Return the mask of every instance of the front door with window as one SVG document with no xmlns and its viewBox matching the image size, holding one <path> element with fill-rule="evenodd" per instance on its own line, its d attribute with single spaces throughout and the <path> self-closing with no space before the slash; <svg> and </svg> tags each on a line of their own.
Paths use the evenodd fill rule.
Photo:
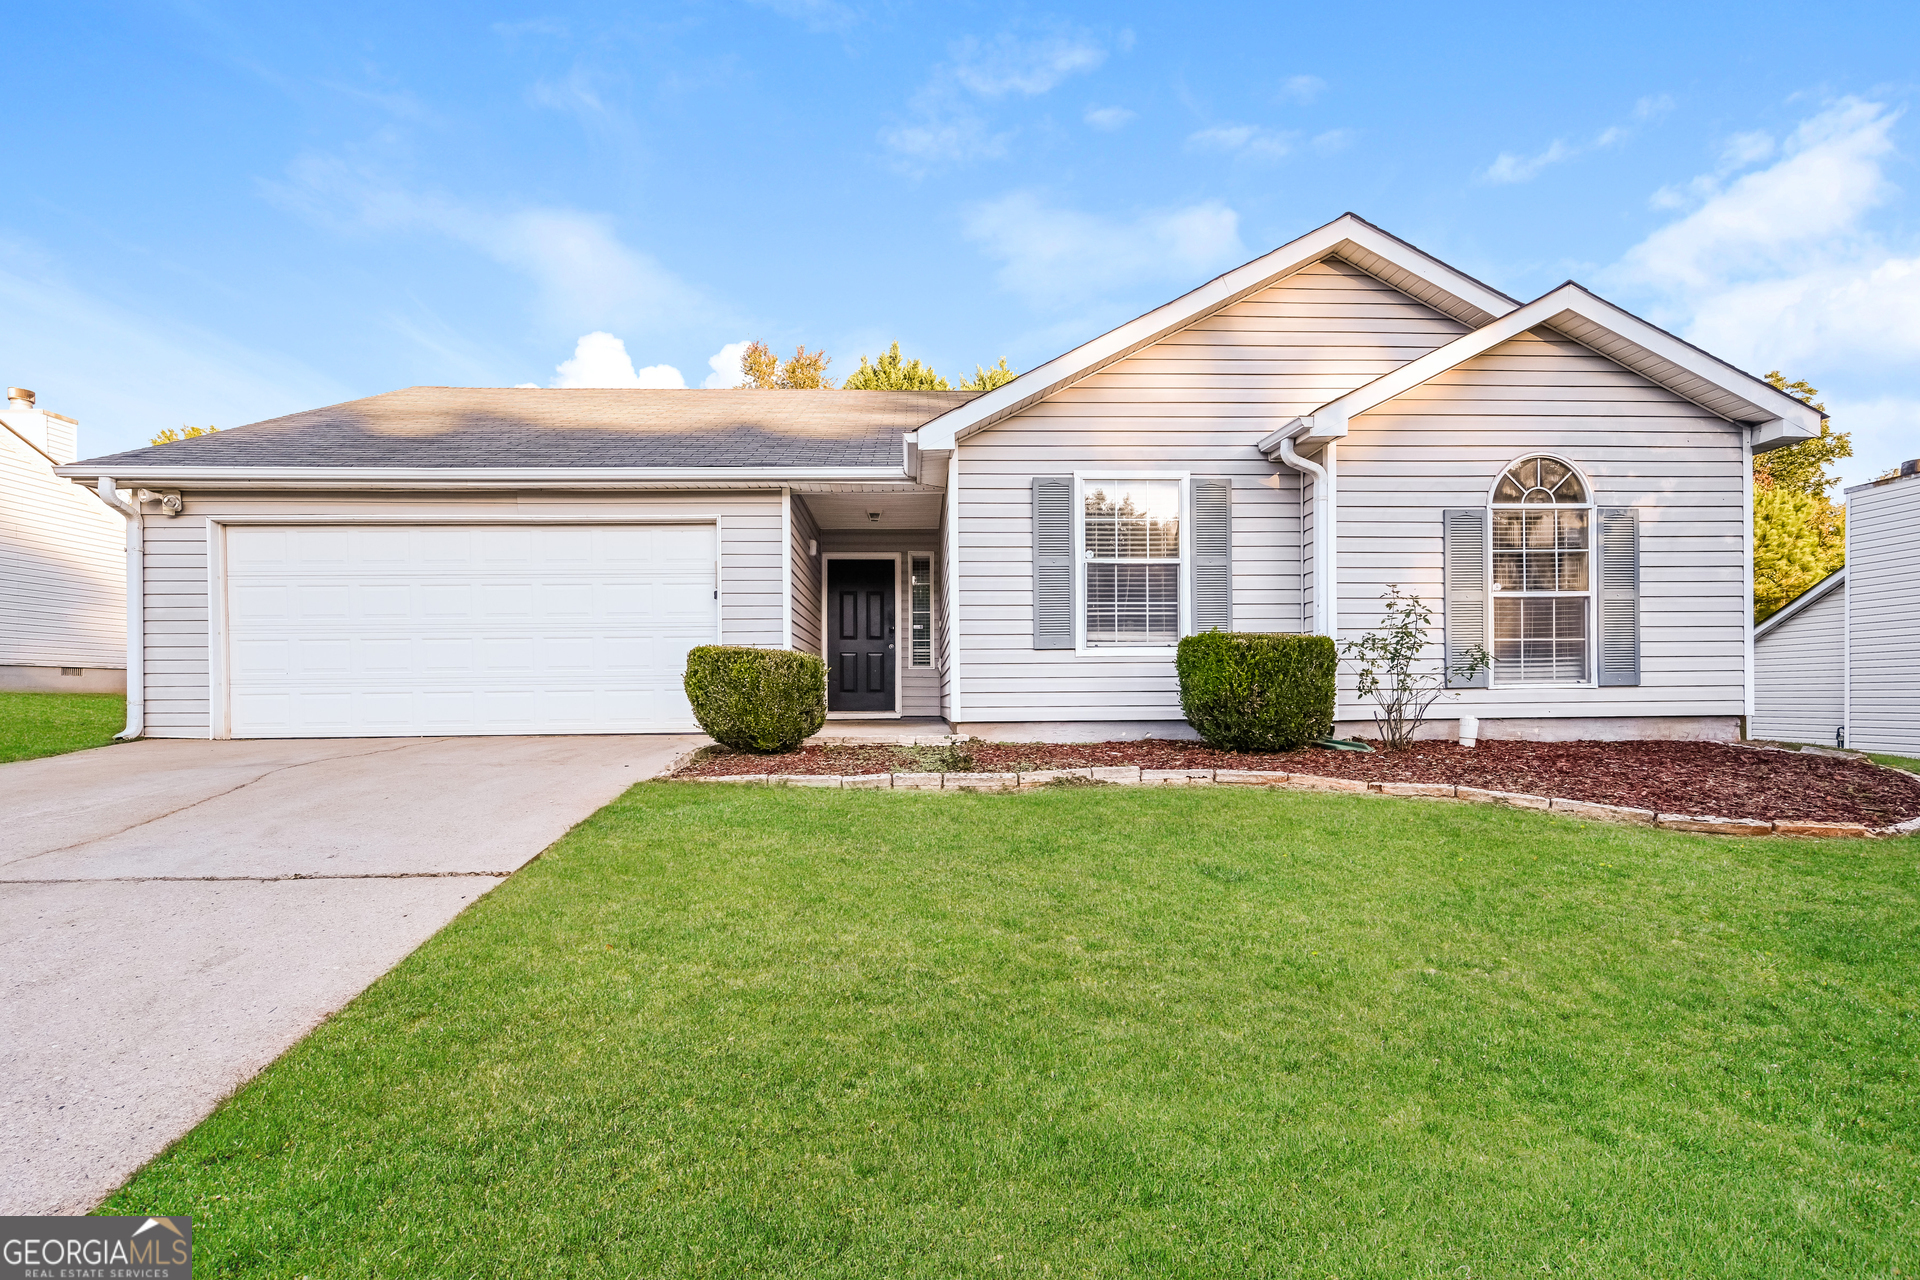
<svg viewBox="0 0 1920 1280">
<path fill-rule="evenodd" d="M 834 559 L 827 563 L 828 709 L 835 712 L 891 712 L 895 710 L 896 610 L 895 561 Z"/>
</svg>

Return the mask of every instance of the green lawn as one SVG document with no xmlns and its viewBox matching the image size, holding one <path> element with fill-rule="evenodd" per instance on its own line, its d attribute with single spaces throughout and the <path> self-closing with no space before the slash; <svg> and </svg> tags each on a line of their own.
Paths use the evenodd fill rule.
<svg viewBox="0 0 1920 1280">
<path fill-rule="evenodd" d="M 1920 759 L 1893 755 L 1868 753 L 1871 759 L 1883 765 L 1916 773 L 1920 773 Z"/>
<path fill-rule="evenodd" d="M 115 734 L 125 727 L 125 697 L 115 694 L 30 693 L 0 692 L 0 763 L 42 757 L 107 745 Z"/>
<path fill-rule="evenodd" d="M 201 1275 L 342 1276 L 1858 1276 L 1920 1267 L 1919 842 L 1737 840 L 1595 825 L 1489 807 L 1285 793 L 1088 788 L 1006 796 L 938 796 L 656 783 L 638 785 L 460 918 L 141 1173 L 103 1212 L 194 1214 Z"/>
</svg>

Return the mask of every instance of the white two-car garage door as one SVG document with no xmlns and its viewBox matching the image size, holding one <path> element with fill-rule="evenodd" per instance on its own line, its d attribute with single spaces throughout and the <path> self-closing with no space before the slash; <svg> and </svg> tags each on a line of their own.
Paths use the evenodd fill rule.
<svg viewBox="0 0 1920 1280">
<path fill-rule="evenodd" d="M 235 526 L 225 528 L 226 648 L 229 730 L 234 737 L 372 736 L 650 732 L 694 729 L 681 678 L 688 648 L 717 640 L 716 527 L 710 524 L 597 524 L 470 526 L 327 525 Z"/>
</svg>

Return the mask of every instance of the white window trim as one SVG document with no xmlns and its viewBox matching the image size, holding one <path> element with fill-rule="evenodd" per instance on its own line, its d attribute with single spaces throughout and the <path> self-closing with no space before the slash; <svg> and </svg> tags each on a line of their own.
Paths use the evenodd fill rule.
<svg viewBox="0 0 1920 1280">
<path fill-rule="evenodd" d="M 938 558 L 930 551 L 904 553 L 901 571 L 909 617 L 904 639 L 906 643 L 902 653 L 903 670 L 926 671 L 937 670 L 937 620 L 936 583 L 934 566 Z M 913 622 L 912 587 L 913 562 L 924 559 L 928 565 L 928 661 L 923 666 L 914 662 L 911 649 L 913 642 L 912 630 Z"/>
<path fill-rule="evenodd" d="M 1526 682 L 1503 684 L 1499 679 L 1496 665 L 1488 668 L 1489 687 L 1517 690 L 1576 689 L 1597 688 L 1598 626 L 1593 585 L 1596 575 L 1593 513 L 1597 505 L 1594 485 L 1585 470 L 1567 457 L 1536 449 L 1516 456 L 1501 466 L 1486 488 L 1485 508 L 1488 512 L 1484 570 L 1487 601 L 1486 632 L 1490 657 L 1497 643 L 1495 604 L 1502 596 L 1496 584 L 1493 565 L 1494 511 L 1525 509 L 1525 504 L 1495 503 L 1493 495 L 1501 480 L 1516 465 L 1537 458 L 1547 458 L 1566 466 L 1581 482 L 1585 496 L 1584 504 L 1552 503 L 1552 510 L 1585 510 L 1588 514 L 1587 574 L 1589 586 L 1585 592 L 1516 592 L 1511 595 L 1526 598 L 1578 598 L 1586 600 L 1586 644 L 1585 664 L 1590 677 L 1582 681 Z"/>
<path fill-rule="evenodd" d="M 1076 654 L 1080 657 L 1130 659 L 1145 657 L 1171 659 L 1177 651 L 1177 640 L 1191 634 L 1191 471 L 1133 471 L 1117 469 L 1081 469 L 1073 472 L 1073 538 L 1074 594 L 1073 619 Z M 1180 482 L 1180 549 L 1177 596 L 1178 622 L 1176 644 L 1161 646 L 1089 646 L 1086 639 L 1086 570 L 1084 516 L 1084 485 L 1089 481 L 1110 481 L 1169 480 Z"/>
</svg>

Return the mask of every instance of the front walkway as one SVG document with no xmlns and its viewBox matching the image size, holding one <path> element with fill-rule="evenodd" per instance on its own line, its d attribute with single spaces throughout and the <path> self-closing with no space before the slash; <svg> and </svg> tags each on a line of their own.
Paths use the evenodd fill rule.
<svg viewBox="0 0 1920 1280">
<path fill-rule="evenodd" d="M 586 816 L 705 739 L 694 736 L 255 741 L 148 741 L 0 766 L 0 1118 L 0 1214 L 84 1213 L 233 1091 L 496 884 Z"/>
</svg>

